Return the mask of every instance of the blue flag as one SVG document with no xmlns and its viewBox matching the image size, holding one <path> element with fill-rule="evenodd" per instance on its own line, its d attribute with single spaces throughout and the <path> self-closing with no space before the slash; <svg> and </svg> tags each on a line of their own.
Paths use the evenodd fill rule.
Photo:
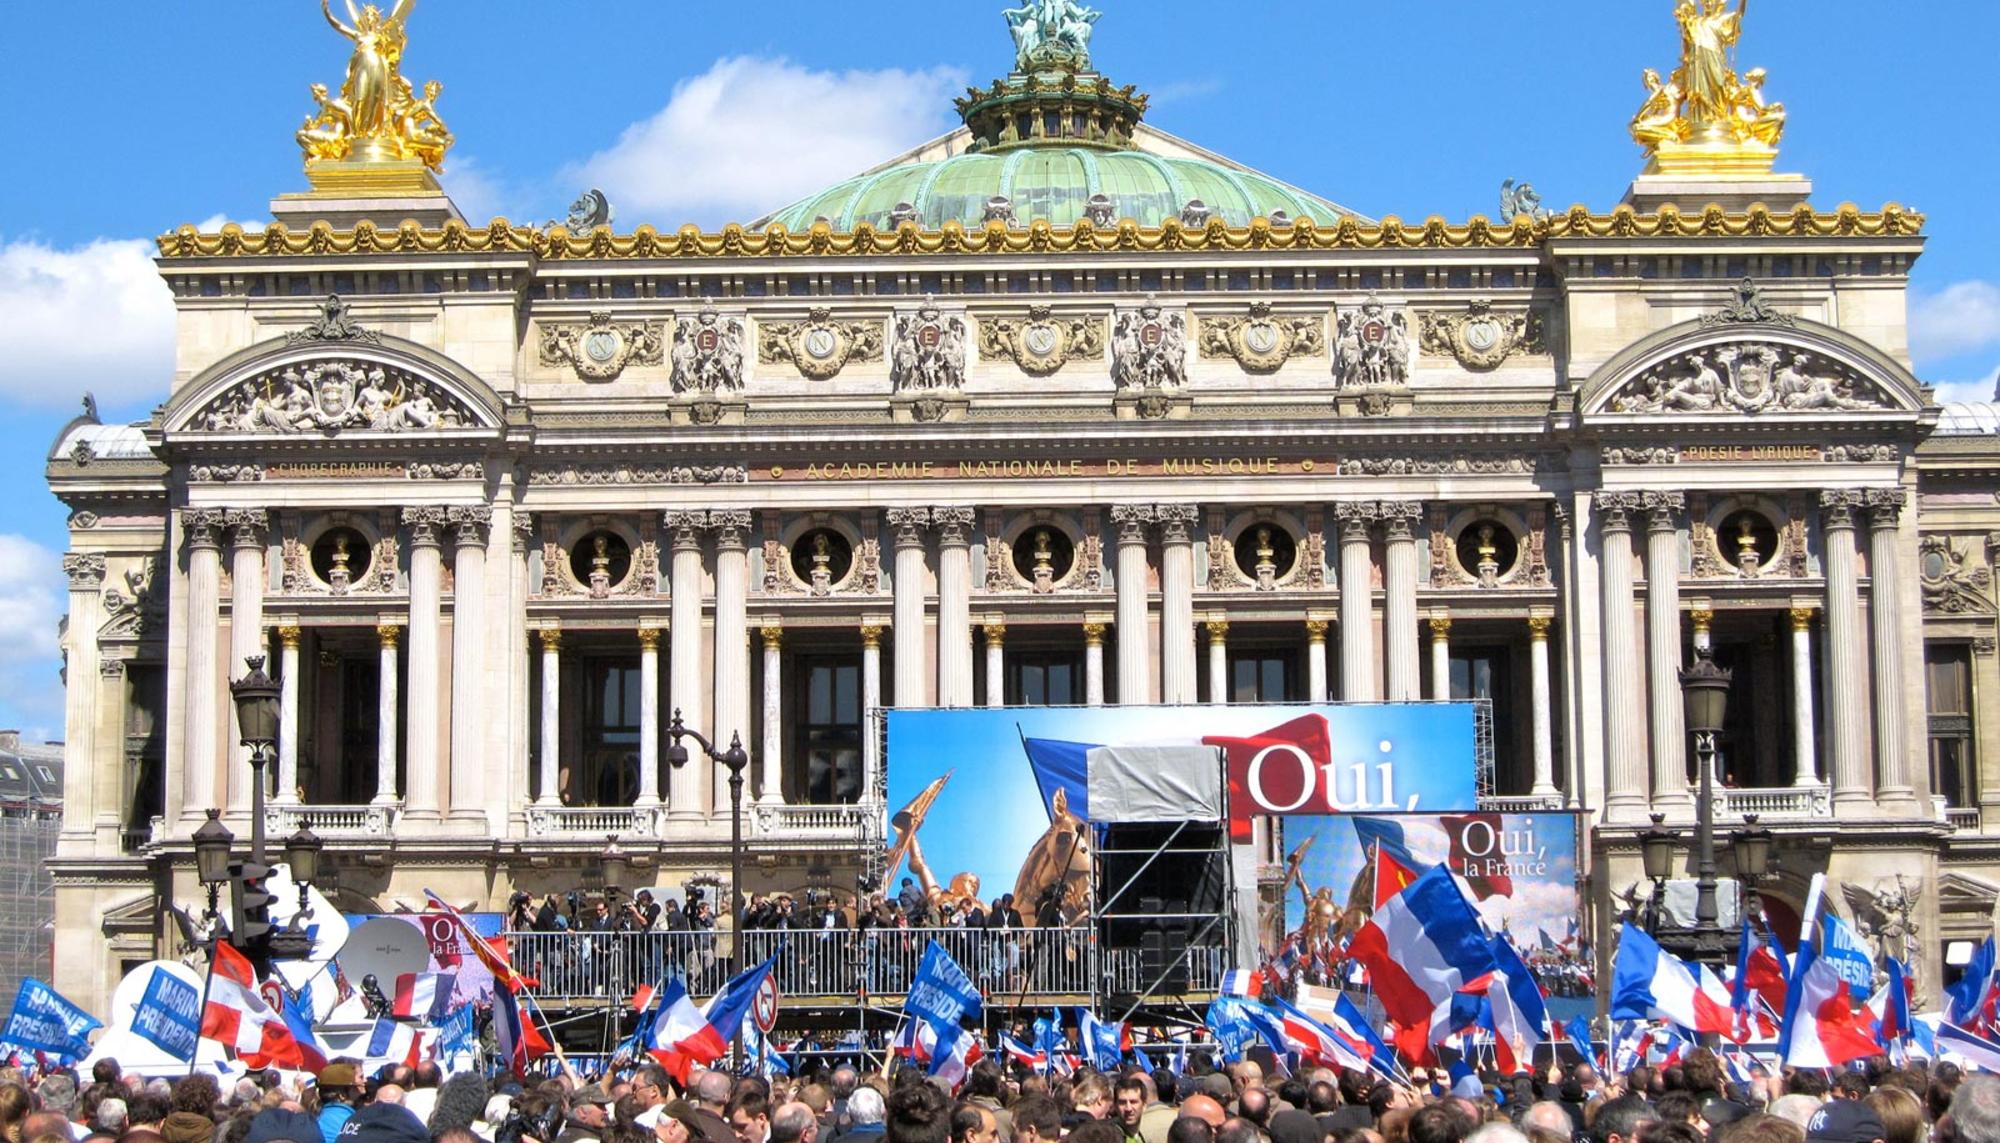
<svg viewBox="0 0 2000 1143">
<path fill-rule="evenodd" d="M 1212 1001 L 1206 1012 L 1205 1023 L 1214 1035 L 1225 1060 L 1233 1062 L 1241 1059 L 1244 1051 L 1258 1043 L 1264 1043 L 1281 1057 L 1290 1051 L 1281 1016 L 1259 1002 L 1240 997 L 1224 996 Z"/>
<path fill-rule="evenodd" d="M 1599 1063 L 1596 1054 L 1587 1018 L 1580 1015 L 1571 1019 L 1565 1027 L 1566 1033 L 1572 1045 L 1584 1060 L 1595 1065 Z"/>
<path fill-rule="evenodd" d="M 438 1025 L 439 1033 L 435 1052 L 440 1059 L 447 1059 L 458 1053 L 472 1051 L 477 1043 L 476 1015 L 474 1005 L 462 1005 Z"/>
<path fill-rule="evenodd" d="M 32 978 L 24 978 L 17 992 L 12 1011 L 0 1035 L 0 1042 L 65 1060 L 79 1059 L 89 1054 L 88 1032 L 103 1026 L 101 1022 L 63 997 L 47 984 Z"/>
<path fill-rule="evenodd" d="M 1994 937 L 1988 936 L 1978 947 L 1957 981 L 1943 990 L 1949 998 L 1945 1018 L 1954 1023 L 1964 1024 L 1977 1012 L 1995 966 L 1996 948 Z"/>
<path fill-rule="evenodd" d="M 927 947 L 905 1001 L 906 1010 L 929 1024 L 942 1044 L 949 1044 L 959 1034 L 962 1019 L 979 1019 L 983 1003 L 981 994 L 971 978 L 940 944 L 933 939 Z"/>
<path fill-rule="evenodd" d="M 203 1015 L 200 989 L 156 965 L 132 1017 L 131 1028 L 134 1033 L 154 1044 L 176 1059 L 187 1061 L 194 1059 Z"/>
</svg>

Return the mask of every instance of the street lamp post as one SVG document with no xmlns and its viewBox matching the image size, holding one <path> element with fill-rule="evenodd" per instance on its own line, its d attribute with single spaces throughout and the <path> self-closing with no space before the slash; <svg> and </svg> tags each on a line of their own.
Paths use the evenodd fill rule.
<svg viewBox="0 0 2000 1143">
<path fill-rule="evenodd" d="M 274 960 L 303 958 L 311 953 L 311 940 L 302 923 L 309 904 L 307 890 L 315 876 L 323 843 L 304 825 L 284 843 L 284 855 L 300 893 L 300 906 L 290 925 L 273 933 L 268 911 L 273 899 L 266 886 L 272 870 L 266 862 L 266 774 L 276 742 L 280 702 L 280 684 L 265 672 L 263 655 L 245 658 L 248 674 L 230 683 L 242 744 L 250 749 L 253 778 L 250 852 L 246 861 L 229 862 L 233 836 L 220 823 L 215 809 L 194 837 L 198 874 L 214 899 L 221 879 L 232 881 L 232 921 L 229 941 L 252 962 L 260 976 L 269 974 Z"/>
<path fill-rule="evenodd" d="M 1698 770 L 1695 838 L 1696 906 L 1693 926 L 1670 926 L 1659 923 L 1665 878 L 1672 866 L 1673 835 L 1659 826 L 1659 815 L 1655 815 L 1655 826 L 1640 838 L 1646 854 L 1648 875 L 1656 879 L 1655 933 L 1664 947 L 1688 960 L 1719 966 L 1732 950 L 1734 935 L 1724 931 L 1719 924 L 1714 836 L 1713 775 L 1717 751 L 1717 740 L 1725 721 L 1732 672 L 1715 664 L 1706 646 L 1697 646 L 1694 664 L 1679 673 L 1686 726 L 1692 736 Z"/>
<path fill-rule="evenodd" d="M 750 760 L 738 733 L 733 733 L 728 749 L 718 752 L 713 743 L 698 731 L 685 727 L 680 710 L 676 706 L 666 732 L 669 742 L 664 753 L 666 762 L 677 769 L 689 762 L 690 754 L 682 739 L 691 737 L 706 757 L 727 768 L 731 802 L 731 901 L 732 939 L 736 952 L 737 970 L 741 971 L 744 948 L 742 875 L 743 857 L 741 809 L 745 770 Z M 743 1056 L 740 1027 L 732 1041 L 732 1065 L 740 1065 Z"/>
</svg>

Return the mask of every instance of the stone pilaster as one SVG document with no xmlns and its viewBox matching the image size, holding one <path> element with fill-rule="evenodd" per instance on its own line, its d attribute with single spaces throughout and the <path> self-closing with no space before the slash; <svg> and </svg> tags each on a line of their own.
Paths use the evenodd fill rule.
<svg viewBox="0 0 2000 1143">
<path fill-rule="evenodd" d="M 1339 581 L 1340 597 L 1341 697 L 1348 702 L 1369 702 L 1377 699 L 1372 610 L 1372 561 L 1370 549 L 1370 529 L 1379 509 L 1374 502 L 1342 502 L 1334 505 L 1339 531 Z"/>
<path fill-rule="evenodd" d="M 1867 746 L 1870 706 L 1858 667 L 1865 648 L 1862 628 L 1855 518 L 1864 500 L 1858 489 L 1827 489 L 1820 493 L 1823 556 L 1827 596 L 1827 665 L 1830 772 L 1834 810 L 1837 816 L 1865 816 L 1875 808 Z"/>
<path fill-rule="evenodd" d="M 1642 822 L 1648 813 L 1647 759 L 1641 732 L 1641 710 L 1633 580 L 1632 515 L 1641 509 L 1638 493 L 1601 493 L 1596 498 L 1601 540 L 1600 592 L 1603 630 L 1600 668 L 1603 689 L 1608 787 L 1605 812 L 1609 821 Z"/>
<path fill-rule="evenodd" d="M 1683 705 L 1678 675 L 1682 665 L 1679 592 L 1680 516 L 1685 509 L 1684 493 L 1650 491 L 1641 493 L 1641 506 L 1647 515 L 1646 577 L 1647 599 L 1648 696 L 1653 808 L 1657 811 L 1685 813 L 1692 809 L 1688 785 Z"/>
<path fill-rule="evenodd" d="M 1193 605 L 1194 571 L 1192 530 L 1200 514 L 1195 504 L 1161 504 L 1154 509 L 1161 533 L 1161 584 L 1162 702 L 1191 704 L 1197 697 L 1196 655 Z"/>
<path fill-rule="evenodd" d="M 1148 633 L 1148 529 L 1155 517 L 1152 505 L 1122 504 L 1111 507 L 1110 519 L 1118 529 L 1116 559 L 1116 626 L 1119 639 L 1117 700 L 1125 705 L 1151 702 L 1151 662 Z"/>
<path fill-rule="evenodd" d="M 1384 624 L 1387 655 L 1387 698 L 1391 701 L 1415 701 L 1421 697 L 1421 679 L 1418 640 L 1417 596 L 1419 555 L 1413 526 L 1422 514 L 1422 503 L 1415 501 L 1385 501 L 1379 506 L 1384 524 Z"/>
<path fill-rule="evenodd" d="M 971 530 L 977 514 L 971 506 L 941 506 L 931 509 L 932 524 L 938 538 L 937 625 L 938 705 L 960 707 L 973 705 L 973 654 L 970 609 L 971 574 L 970 555 Z"/>
</svg>

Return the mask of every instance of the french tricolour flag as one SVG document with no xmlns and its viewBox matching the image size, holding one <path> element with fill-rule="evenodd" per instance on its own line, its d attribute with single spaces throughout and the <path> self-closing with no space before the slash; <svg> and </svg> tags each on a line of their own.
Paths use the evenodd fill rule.
<svg viewBox="0 0 2000 1143">
<path fill-rule="evenodd" d="M 1047 1069 L 1049 1060 L 1047 1051 L 1033 1049 L 1015 1037 L 1004 1032 L 1000 1034 L 999 1044 L 1001 1049 L 1011 1059 L 1039 1074 Z"/>
<path fill-rule="evenodd" d="M 679 979 L 673 980 L 661 991 L 652 1026 L 649 1052 L 684 1086 L 692 1065 L 712 1063 L 727 1051 L 729 1042 L 740 1030 L 757 992 L 775 963 L 776 953 L 768 960 L 733 977 L 704 1007 L 697 1010 Z"/>
<path fill-rule="evenodd" d="M 1780 1031 L 1779 1053 L 1786 1064 L 1797 1067 L 1832 1068 L 1881 1051 L 1867 1025 L 1872 1022 L 1865 1014 L 1857 1018 L 1853 990 L 1835 959 L 1823 954 L 1819 946 L 1826 935 L 1822 930 L 1819 907 L 1823 890 L 1823 875 L 1815 874 L 1811 883 L 1799 949 L 1793 960 L 1784 1020 Z"/>
<path fill-rule="evenodd" d="M 1280 998 L 1273 1005 L 1281 1018 L 1286 1042 L 1308 1062 L 1328 1067 L 1347 1068 L 1363 1071 L 1368 1069 L 1370 1061 L 1360 1046 L 1344 1037 L 1332 1027 L 1322 1023 L 1294 1005 Z"/>
<path fill-rule="evenodd" d="M 373 1074 L 382 1067 L 392 1065 L 415 1066 L 419 1059 L 420 1038 L 416 1027 L 395 1020 L 378 1018 L 374 1023 L 363 1051 L 363 1074 Z"/>
<path fill-rule="evenodd" d="M 1433 866 L 1405 889 L 1381 904 L 1351 940 L 1348 952 L 1367 966 L 1375 990 L 1391 1020 L 1406 1027 L 1429 1025 L 1436 1011 L 1469 982 L 1495 970 L 1493 954 L 1478 917 L 1444 866 Z"/>
<path fill-rule="evenodd" d="M 418 972 L 402 974 L 397 977 L 391 1015 L 401 1019 L 412 1019 L 432 1024 L 448 1014 L 457 974 L 446 973 Z"/>
<path fill-rule="evenodd" d="M 215 943 L 199 1036 L 222 1043 L 240 1060 L 252 1068 L 278 1067 L 302 1070 L 326 1066 L 324 1056 L 313 1060 L 280 1014 L 267 1004 L 257 988 L 254 968 L 247 958 L 227 943 L 219 941 Z"/>
<path fill-rule="evenodd" d="M 1614 1019 L 1663 1019 L 1688 1030 L 1735 1038 L 1736 1030 L 1727 994 L 1718 981 L 1698 983 L 1695 973 L 1679 959 L 1664 951 L 1652 937 L 1628 922 L 1622 927 L 1614 965 L 1613 993 L 1610 1016 Z"/>
</svg>

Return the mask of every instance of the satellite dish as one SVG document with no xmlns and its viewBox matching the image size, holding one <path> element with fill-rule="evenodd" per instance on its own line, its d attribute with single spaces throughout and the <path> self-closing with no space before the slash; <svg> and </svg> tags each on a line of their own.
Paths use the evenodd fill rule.
<svg viewBox="0 0 2000 1143">
<path fill-rule="evenodd" d="M 376 917 L 352 929 L 337 958 L 341 970 L 353 987 L 359 990 L 366 976 L 373 975 L 384 994 L 393 995 L 398 976 L 426 972 L 430 963 L 430 950 L 423 931 L 419 926 L 395 917 Z"/>
</svg>

